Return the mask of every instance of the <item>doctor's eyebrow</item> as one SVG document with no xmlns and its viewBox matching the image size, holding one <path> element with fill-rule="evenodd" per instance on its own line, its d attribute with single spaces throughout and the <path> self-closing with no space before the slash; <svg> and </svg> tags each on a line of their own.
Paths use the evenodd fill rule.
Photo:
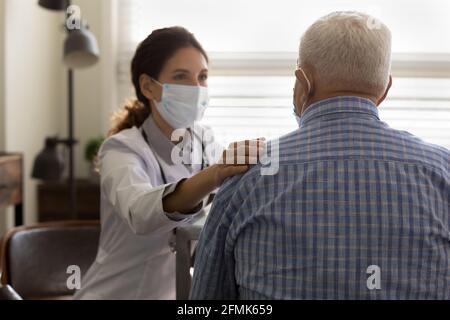
<svg viewBox="0 0 450 320">
<path fill-rule="evenodd" d="M 190 72 L 189 70 L 183 69 L 177 69 L 172 72 L 173 73 L 185 73 L 189 74 Z"/>
<path fill-rule="evenodd" d="M 172 72 L 173 73 L 190 73 L 190 71 L 186 69 L 177 69 Z M 201 73 L 206 72 L 208 72 L 208 69 L 204 68 L 206 69 L 201 70 Z"/>
</svg>

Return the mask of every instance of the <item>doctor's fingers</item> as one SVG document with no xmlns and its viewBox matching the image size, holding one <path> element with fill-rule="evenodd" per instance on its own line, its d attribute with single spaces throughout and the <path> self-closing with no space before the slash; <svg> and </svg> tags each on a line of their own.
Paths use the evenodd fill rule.
<svg viewBox="0 0 450 320">
<path fill-rule="evenodd" d="M 222 165 L 220 169 L 220 173 L 221 179 L 222 181 L 229 177 L 240 174 L 244 173 L 249 170 L 249 166 L 247 165 L 241 165 L 237 166 L 233 165 Z"/>
<path fill-rule="evenodd" d="M 224 151 L 220 163 L 225 164 L 257 164 L 260 157 L 264 155 L 266 149 L 265 145 L 255 140 L 250 141 L 246 141 L 245 143 L 238 143 L 232 144 L 230 148 Z"/>
<path fill-rule="evenodd" d="M 233 166 L 250 165 L 255 165 L 259 163 L 260 158 L 258 155 L 252 156 L 246 156 L 244 155 L 240 156 L 236 156 L 232 155 L 230 156 L 226 156 L 222 158 L 223 159 L 216 164 Z"/>
<path fill-rule="evenodd" d="M 246 155 L 245 152 L 240 153 L 236 153 L 232 150 L 230 151 L 225 151 L 222 158 L 219 160 L 217 164 L 226 165 L 242 165 L 249 164 L 253 165 L 258 164 L 260 159 L 263 154 L 261 151 L 257 152 L 252 152 L 251 150 L 250 154 Z"/>
<path fill-rule="evenodd" d="M 245 149 L 252 148 L 261 148 L 259 147 L 265 148 L 266 144 L 266 139 L 262 137 L 263 138 L 252 139 L 234 142 L 229 144 L 228 149 L 227 147 L 228 150 L 232 149 L 247 148 Z"/>
</svg>

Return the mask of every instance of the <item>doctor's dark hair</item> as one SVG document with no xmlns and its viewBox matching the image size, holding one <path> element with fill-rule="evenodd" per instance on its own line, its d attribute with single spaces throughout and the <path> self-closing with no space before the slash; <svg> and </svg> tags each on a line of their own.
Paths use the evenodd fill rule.
<svg viewBox="0 0 450 320">
<path fill-rule="evenodd" d="M 159 80 L 160 73 L 167 62 L 178 50 L 188 47 L 192 47 L 196 49 L 205 56 L 208 62 L 208 57 L 205 51 L 192 33 L 182 27 L 171 27 L 153 31 L 144 41 L 139 44 L 131 63 L 131 76 L 137 99 L 130 100 L 120 111 L 114 113 L 111 120 L 112 125 L 109 131 L 108 136 L 116 134 L 123 130 L 134 127 L 140 127 L 146 119 L 150 116 L 151 110 L 149 100 L 141 93 L 139 80 L 141 75 L 145 74 L 152 78 Z"/>
</svg>

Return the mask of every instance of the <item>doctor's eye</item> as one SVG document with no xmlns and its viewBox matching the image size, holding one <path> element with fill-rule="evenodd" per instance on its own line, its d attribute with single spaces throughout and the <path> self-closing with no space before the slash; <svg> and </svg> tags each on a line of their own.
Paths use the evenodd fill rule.
<svg viewBox="0 0 450 320">
<path fill-rule="evenodd" d="M 186 74 L 182 73 L 178 74 L 177 74 L 172 78 L 175 80 L 182 80 L 186 79 Z"/>
<path fill-rule="evenodd" d="M 199 78 L 201 81 L 205 81 L 208 80 L 208 75 L 207 74 L 203 74 L 199 76 Z"/>
</svg>

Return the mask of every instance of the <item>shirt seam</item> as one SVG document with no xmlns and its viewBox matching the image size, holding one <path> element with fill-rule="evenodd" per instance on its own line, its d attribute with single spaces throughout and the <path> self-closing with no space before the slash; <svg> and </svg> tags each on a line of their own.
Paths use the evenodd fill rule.
<svg viewBox="0 0 450 320">
<path fill-rule="evenodd" d="M 280 166 L 284 166 L 301 165 L 306 164 L 319 163 L 329 161 L 337 161 L 360 160 L 364 160 L 380 162 L 385 162 L 406 165 L 404 164 L 415 165 L 425 167 L 429 169 L 432 169 L 442 171 L 446 171 L 441 168 L 431 165 L 427 164 L 419 163 L 409 160 L 401 161 L 382 159 L 377 159 L 365 157 L 344 157 L 342 158 L 333 158 L 327 159 L 313 160 L 298 162 L 293 161 L 291 162 L 287 161 L 278 163 Z"/>
</svg>

